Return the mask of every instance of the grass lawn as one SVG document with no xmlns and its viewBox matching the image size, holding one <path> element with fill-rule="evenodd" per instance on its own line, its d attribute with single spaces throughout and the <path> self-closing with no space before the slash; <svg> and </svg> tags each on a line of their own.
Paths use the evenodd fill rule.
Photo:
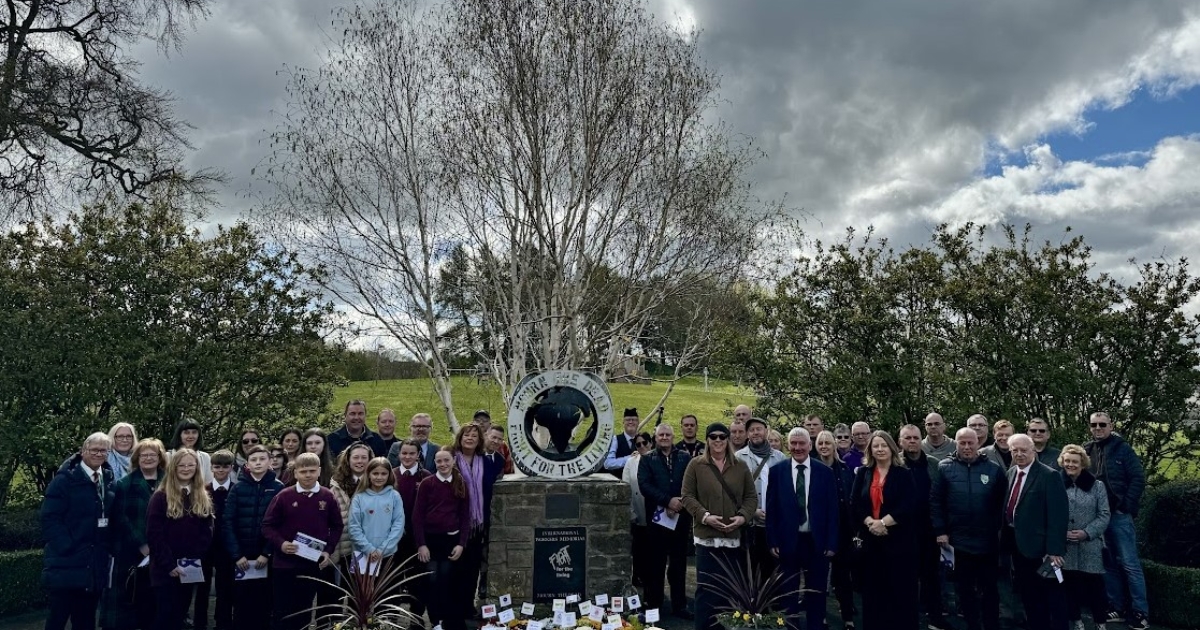
<svg viewBox="0 0 1200 630">
<path fill-rule="evenodd" d="M 361 399 L 368 404 L 368 424 L 374 429 L 374 419 L 380 409 L 389 408 L 395 411 L 398 419 L 397 434 L 407 435 L 407 420 L 417 412 L 429 413 L 434 419 L 431 439 L 438 443 L 447 443 L 450 433 L 441 405 L 428 379 L 407 379 L 403 380 L 357 381 L 335 391 L 332 409 L 339 415 L 348 400 Z M 732 409 L 739 404 L 753 405 L 755 401 L 752 391 L 728 382 L 711 380 L 706 392 L 702 378 L 686 378 L 678 383 L 665 403 L 664 419 L 674 425 L 678 436 L 679 418 L 688 413 L 696 415 L 700 421 L 701 432 L 707 423 L 727 419 L 732 416 Z M 469 421 L 475 410 L 487 408 L 497 422 L 503 422 L 506 412 L 498 384 L 491 383 L 477 384 L 472 377 L 453 377 L 452 382 L 455 414 L 460 422 Z M 608 383 L 619 426 L 619 414 L 627 407 L 636 407 L 643 418 L 653 409 L 667 388 L 667 383 L 654 382 L 649 384 Z"/>
</svg>

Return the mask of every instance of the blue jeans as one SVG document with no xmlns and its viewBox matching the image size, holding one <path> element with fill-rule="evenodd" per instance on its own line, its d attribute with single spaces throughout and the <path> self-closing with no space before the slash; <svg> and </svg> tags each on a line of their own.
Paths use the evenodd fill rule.
<svg viewBox="0 0 1200 630">
<path fill-rule="evenodd" d="M 1138 556 L 1136 534 L 1133 519 L 1129 514 L 1113 512 L 1105 534 L 1105 585 L 1111 610 L 1132 612 L 1145 616 L 1149 614 L 1145 580 L 1142 566 Z"/>
</svg>

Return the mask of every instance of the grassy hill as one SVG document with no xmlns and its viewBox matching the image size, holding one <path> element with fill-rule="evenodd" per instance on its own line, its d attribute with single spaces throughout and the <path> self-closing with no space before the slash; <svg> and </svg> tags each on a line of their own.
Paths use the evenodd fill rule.
<svg viewBox="0 0 1200 630">
<path fill-rule="evenodd" d="M 429 413 L 433 418 L 432 440 L 444 444 L 451 434 L 440 403 L 428 379 L 406 379 L 401 380 L 357 381 L 335 391 L 332 409 L 339 415 L 348 400 L 361 399 L 368 404 L 368 424 L 374 429 L 374 419 L 380 409 L 391 408 L 398 417 L 397 434 L 406 435 L 408 419 L 417 412 Z M 740 388 L 729 382 L 711 380 L 706 392 L 702 378 L 688 378 L 678 383 L 665 403 L 665 419 L 678 429 L 680 416 L 690 412 L 700 419 L 701 432 L 706 423 L 730 418 L 734 407 L 740 404 L 754 405 L 754 396 L 748 388 Z M 493 383 L 477 384 L 472 377 L 454 377 L 452 381 L 455 412 L 460 422 L 468 421 L 477 409 L 486 409 L 500 422 L 506 413 L 499 387 Z M 618 417 L 625 407 L 636 407 L 643 417 L 655 406 L 667 388 L 667 383 L 634 384 L 624 383 L 609 383 L 609 388 Z"/>
</svg>

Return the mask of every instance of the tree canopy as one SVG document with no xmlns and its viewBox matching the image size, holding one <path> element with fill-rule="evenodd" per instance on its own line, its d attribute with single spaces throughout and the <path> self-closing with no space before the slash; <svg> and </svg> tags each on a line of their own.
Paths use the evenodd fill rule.
<svg viewBox="0 0 1200 630">
<path fill-rule="evenodd" d="M 298 422 L 311 426 L 325 410 L 338 377 L 339 351 L 324 340 L 332 310 L 305 287 L 315 275 L 291 256 L 270 250 L 245 223 L 205 236 L 187 227 L 178 210 L 156 203 L 118 208 L 90 207 L 61 222 L 30 223 L 0 238 L 0 432 L 0 492 L 6 489 L 17 465 L 37 484 L 47 483 L 65 454 L 77 449 L 84 436 L 123 420 L 134 424 L 140 437 L 170 438 L 173 425 L 184 416 L 200 422 L 207 449 L 231 446 L 245 425 L 268 429 Z"/>
<path fill-rule="evenodd" d="M 795 268 L 771 289 L 751 295 L 751 326 L 724 339 L 723 361 L 757 385 L 764 407 L 791 414 L 820 413 L 828 423 L 862 421 L 893 431 L 906 422 L 920 425 L 925 414 L 936 410 L 955 426 L 974 413 L 1017 421 L 1019 428 L 1033 416 L 1049 420 L 1057 442 L 1086 440 L 1085 422 L 1091 411 L 1107 410 L 1121 433 L 1145 452 L 1147 469 L 1155 472 L 1166 459 L 1185 467 L 1200 433 L 1195 402 L 1200 379 L 1200 316 L 1187 314 L 1184 307 L 1200 294 L 1200 280 L 1191 274 L 1187 260 L 1147 262 L 1133 267 L 1134 282 L 1122 282 L 1096 271 L 1090 248 L 1081 237 L 1067 235 L 1059 242 L 1035 242 L 1028 226 L 1023 232 L 1006 225 L 993 233 L 970 225 L 956 229 L 940 226 L 928 245 L 897 250 L 872 234 L 853 234 L 832 245 L 812 244 Z"/>
<path fill-rule="evenodd" d="M 59 186 L 69 189 L 107 189 L 140 196 L 147 188 L 160 184 L 201 192 L 215 174 L 205 171 L 188 175 L 180 167 L 187 125 L 172 115 L 169 94 L 137 82 L 137 64 L 123 49 L 146 37 L 158 42 L 163 51 L 178 45 L 191 22 L 207 15 L 210 0 L 7 0 L 0 12 L 0 37 L 4 46 L 0 63 L 0 201 L 8 213 L 43 207 Z"/>
</svg>

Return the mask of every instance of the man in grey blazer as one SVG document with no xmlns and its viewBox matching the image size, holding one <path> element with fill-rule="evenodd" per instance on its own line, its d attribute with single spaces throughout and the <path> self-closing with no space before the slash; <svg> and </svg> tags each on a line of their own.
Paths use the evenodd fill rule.
<svg viewBox="0 0 1200 630">
<path fill-rule="evenodd" d="M 429 440 L 432 423 L 430 415 L 425 413 L 417 413 L 411 418 L 409 427 L 411 439 L 417 442 L 420 448 L 419 464 L 422 468 L 431 472 L 435 471 L 434 456 L 439 449 L 439 445 Z M 399 466 L 399 441 L 391 447 L 387 457 L 393 468 Z"/>
</svg>

